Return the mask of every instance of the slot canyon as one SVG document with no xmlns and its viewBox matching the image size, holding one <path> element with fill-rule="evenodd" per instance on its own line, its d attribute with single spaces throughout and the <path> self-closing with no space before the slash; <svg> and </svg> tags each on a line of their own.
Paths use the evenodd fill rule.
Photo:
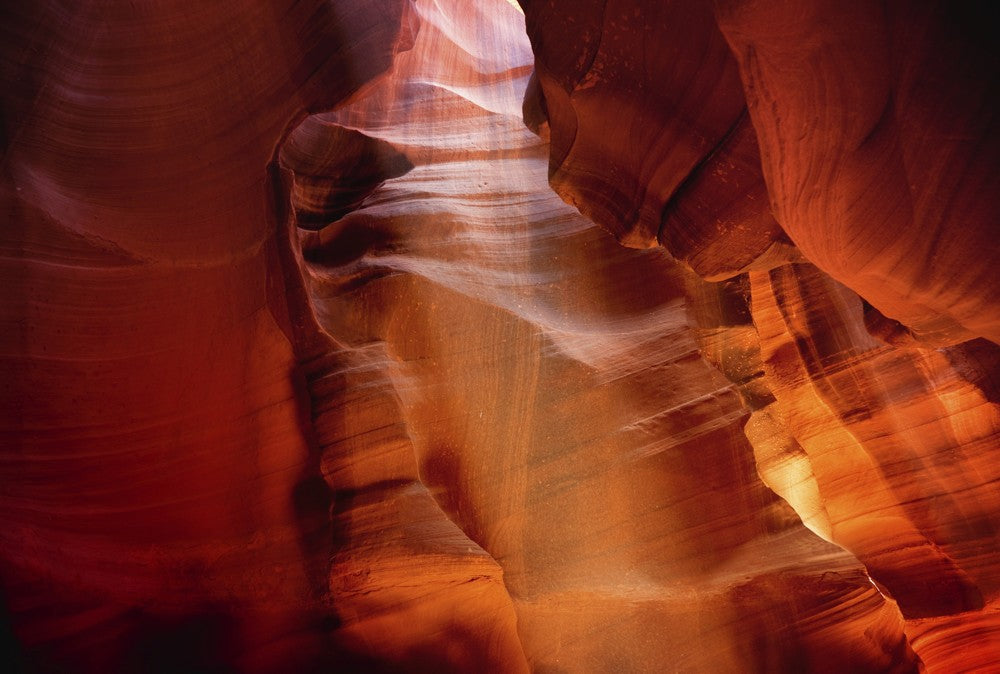
<svg viewBox="0 0 1000 674">
<path fill-rule="evenodd" d="M 9 0 L 0 4 L 0 201 L 0 319 L 0 670 L 12 672 L 276 672 L 721 673 L 1000 672 L 1000 155 L 996 21 L 987 3 L 885 0 Z"/>
</svg>

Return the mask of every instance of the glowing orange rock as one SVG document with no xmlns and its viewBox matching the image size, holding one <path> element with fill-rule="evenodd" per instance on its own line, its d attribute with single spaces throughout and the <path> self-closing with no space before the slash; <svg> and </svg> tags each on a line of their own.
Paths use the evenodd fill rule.
<svg viewBox="0 0 1000 674">
<path fill-rule="evenodd" d="M 527 2 L 524 17 L 505 1 L 348 2 L 104 4 L 68 9 L 46 2 L 2 9 L 0 64 L 10 84 L 3 103 L 3 299 L 0 479 L 0 579 L 21 664 L 44 670 L 431 671 L 949 671 L 997 666 L 998 347 L 975 334 L 995 337 L 995 242 L 986 235 L 991 139 L 975 100 L 988 100 L 977 62 L 921 9 L 907 25 L 896 10 L 851 9 L 861 28 L 851 32 L 819 1 L 791 16 L 757 4 Z M 909 224 L 926 222 L 947 241 L 925 279 L 900 293 L 934 245 Z M 874 92 L 892 91 L 891 116 L 873 116 Z M 872 65 L 855 92 L 834 76 Z M 928 94 L 953 92 L 954 120 Z M 940 75 L 959 63 L 971 68 L 945 87 Z M 885 187 L 883 204 L 864 187 L 868 177 Z M 894 240 L 872 223 L 905 223 Z M 959 213 L 968 213 L 969 231 L 957 236 Z M 921 60 L 941 45 L 941 63 Z"/>
</svg>

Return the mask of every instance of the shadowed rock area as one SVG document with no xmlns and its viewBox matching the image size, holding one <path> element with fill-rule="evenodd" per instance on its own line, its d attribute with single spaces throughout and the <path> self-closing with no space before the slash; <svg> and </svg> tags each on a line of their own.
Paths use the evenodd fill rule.
<svg viewBox="0 0 1000 674">
<path fill-rule="evenodd" d="M 1000 356 L 995 112 L 997 63 L 981 16 L 943 4 L 801 3 L 555 0 L 425 0 L 172 2 L 28 3 L 0 8 L 4 226 L 0 233 L 2 404 L 0 419 L 0 625 L 18 671 L 400 672 L 948 672 L 1000 670 Z"/>
</svg>

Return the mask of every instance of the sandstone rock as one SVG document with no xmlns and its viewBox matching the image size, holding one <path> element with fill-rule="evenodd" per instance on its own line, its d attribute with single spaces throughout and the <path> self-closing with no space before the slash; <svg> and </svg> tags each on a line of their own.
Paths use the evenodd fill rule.
<svg viewBox="0 0 1000 674">
<path fill-rule="evenodd" d="M 807 527 L 858 556 L 882 591 L 898 599 L 915 647 L 929 669 L 1000 665 L 996 601 L 998 504 L 996 500 L 996 398 L 998 297 L 995 186 L 997 147 L 991 120 L 995 113 L 997 61 L 978 11 L 937 4 L 866 6 L 817 1 L 790 6 L 719 1 L 712 20 L 693 21 L 682 3 L 594 3 L 524 2 L 540 83 L 525 105 L 527 122 L 545 114 L 552 150 L 554 190 L 625 241 L 636 219 L 621 203 L 638 204 L 670 174 L 679 186 L 666 200 L 658 241 L 702 278 L 688 278 L 688 304 L 704 357 L 728 376 L 753 412 L 746 427 L 762 480 L 792 505 Z M 642 127 L 651 138 L 718 113 L 718 106 L 681 88 L 708 116 L 642 94 L 648 81 L 672 83 L 692 70 L 683 58 L 667 60 L 614 37 L 617 26 L 638 14 L 671 54 L 703 53 L 703 67 L 729 58 L 707 45 L 717 22 L 739 67 L 753 132 L 737 121 L 705 148 L 690 170 L 683 163 L 691 149 L 643 142 L 600 147 L 604 136 L 592 130 L 602 102 L 620 128 Z M 578 35 L 578 61 L 557 52 L 569 33 Z M 962 657 L 942 645 L 941 639 L 970 645 Z M 631 90 L 629 105 L 620 105 L 622 88 Z M 616 198 L 627 180 L 632 185 L 623 201 Z M 605 208 L 609 197 L 619 204 L 617 212 Z"/>
<path fill-rule="evenodd" d="M 965 45 L 944 9 L 873 9 L 808 3 L 795 12 L 758 3 L 524 2 L 524 16 L 505 0 L 382 0 L 268 3 L 101 3 L 71 8 L 48 2 L 2 8 L 4 230 L 0 231 L 3 321 L 0 433 L 0 580 L 17 663 L 32 671 L 925 671 L 990 670 L 1000 663 L 997 470 L 1000 425 L 994 237 L 990 238 L 990 59 L 979 34 Z"/>
</svg>

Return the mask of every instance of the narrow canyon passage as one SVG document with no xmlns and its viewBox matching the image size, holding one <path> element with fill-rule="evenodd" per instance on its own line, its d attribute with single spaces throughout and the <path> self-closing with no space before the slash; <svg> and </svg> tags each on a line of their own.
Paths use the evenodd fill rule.
<svg viewBox="0 0 1000 674">
<path fill-rule="evenodd" d="M 0 573 L 14 667 L 28 671 L 935 672 L 1000 671 L 1000 349 L 993 340 L 999 312 L 988 287 L 951 306 L 939 283 L 970 239 L 982 249 L 956 277 L 969 288 L 998 257 L 972 186 L 953 200 L 969 206 L 969 239 L 950 244 L 924 286 L 876 289 L 882 257 L 860 272 L 827 248 L 812 223 L 835 211 L 856 224 L 852 209 L 792 196 L 796 160 L 845 194 L 856 164 L 882 167 L 886 195 L 897 164 L 846 157 L 833 178 L 817 163 L 819 141 L 790 147 L 775 113 L 798 115 L 783 52 L 753 3 L 537 2 L 430 0 L 335 3 L 274 1 L 192 9 L 182 1 L 141 9 L 118 3 L 67 12 L 53 6 L 8 9 L 4 150 L 3 315 L 11 329 L 0 340 L 4 373 Z M 899 114 L 870 133 L 859 152 L 934 159 L 933 150 L 911 146 L 918 120 Z M 908 57 L 918 43 L 891 7 L 859 41 L 889 40 L 903 84 L 920 81 Z M 838 46 L 842 32 L 817 1 L 786 28 Z M 922 174 L 910 189 L 921 206 L 947 200 L 952 183 Z M 981 157 L 969 162 L 967 185 L 980 181 Z M 897 84 L 896 96 L 916 101 L 920 90 Z M 930 9 L 912 19 L 937 27 Z"/>
<path fill-rule="evenodd" d="M 392 73 L 373 86 L 364 99 L 307 120 L 290 135 L 280 160 L 293 173 L 292 204 L 298 221 L 307 288 L 321 327 L 344 347 L 331 366 L 325 358 L 311 387 L 322 465 L 334 501 L 335 529 L 344 532 L 331 572 L 332 587 L 342 590 L 333 608 L 354 624 L 345 632 L 382 629 L 392 649 L 423 646 L 426 633 L 443 632 L 438 652 L 466 649 L 464 669 L 480 666 L 484 645 L 493 667 L 516 669 L 524 657 L 532 670 L 655 670 L 669 660 L 682 669 L 739 668 L 747 660 L 774 666 L 904 667 L 902 621 L 891 605 L 885 605 L 857 562 L 795 524 L 795 517 L 755 476 L 752 449 L 741 432 L 748 413 L 730 383 L 699 356 L 696 335 L 687 322 L 684 271 L 662 251 L 625 249 L 562 201 L 546 185 L 546 146 L 521 123 L 521 102 L 533 62 L 519 14 L 501 3 L 475 11 L 459 3 L 417 3 L 421 27 L 412 49 L 398 56 Z M 475 624 L 472 617 L 459 623 L 460 605 L 477 595 L 478 632 L 500 631 L 494 643 L 470 642 L 451 633 Z M 823 643 L 845 621 L 880 633 L 879 650 L 857 638 Z M 817 563 L 839 578 L 818 601 L 813 577 Z M 815 616 L 849 602 L 854 607 L 834 621 Z M 748 604 L 769 616 L 748 623 L 740 619 Z M 375 170 L 357 170 L 374 156 Z M 786 624 L 781 637 L 771 635 L 778 623 Z"/>
</svg>

